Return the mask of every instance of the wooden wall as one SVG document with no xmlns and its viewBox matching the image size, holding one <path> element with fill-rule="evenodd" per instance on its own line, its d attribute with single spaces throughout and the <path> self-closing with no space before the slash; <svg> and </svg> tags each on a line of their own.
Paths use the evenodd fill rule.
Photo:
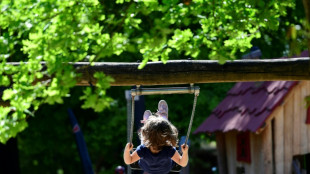
<svg viewBox="0 0 310 174">
<path fill-rule="evenodd" d="M 305 124 L 307 113 L 305 98 L 306 96 L 310 96 L 310 81 L 302 81 L 297 85 L 296 85 L 286 97 L 283 103 L 281 103 L 279 107 L 277 107 L 266 122 L 267 126 L 259 134 L 255 133 L 250 133 L 251 158 L 252 162 L 250 164 L 238 162 L 236 159 L 236 139 L 237 131 L 231 131 L 224 134 L 225 143 L 227 159 L 227 169 L 229 174 L 236 174 L 237 172 L 236 167 L 245 167 L 245 173 L 258 174 L 264 173 L 265 174 L 272 174 L 274 170 L 278 174 L 292 174 L 292 160 L 294 155 L 302 155 L 310 152 L 310 125 Z M 274 138 L 274 148 L 273 145 L 272 138 Z M 274 126 L 272 129 L 272 121 Z"/>
<path fill-rule="evenodd" d="M 310 81 L 301 81 L 290 93 L 286 98 L 283 104 L 277 109 L 277 113 L 274 117 L 275 121 L 275 145 L 276 167 L 276 173 L 281 173 L 288 174 L 292 173 L 292 162 L 293 156 L 298 155 L 302 155 L 310 152 L 310 125 L 305 124 L 307 115 L 307 109 L 305 100 L 306 96 L 310 95 Z"/>
<path fill-rule="evenodd" d="M 269 154 L 272 154 L 271 136 L 267 136 L 266 134 L 271 134 L 271 127 L 267 126 L 265 130 L 260 134 L 251 133 L 250 135 L 251 143 L 250 141 L 251 151 L 251 163 L 238 162 L 237 160 L 236 151 L 237 148 L 236 143 L 237 145 L 236 139 L 237 131 L 231 131 L 226 133 L 225 136 L 226 145 L 227 161 L 227 168 L 229 172 L 227 173 L 232 174 L 237 174 L 237 167 L 244 167 L 245 171 L 245 173 L 258 174 L 259 174 L 263 173 L 268 174 L 269 171 L 272 171 L 272 156 Z M 267 141 L 265 145 L 269 145 L 271 147 L 269 148 L 264 148 L 264 144 L 260 142 L 264 141 L 262 140 Z M 268 171 L 265 170 L 270 170 Z"/>
</svg>

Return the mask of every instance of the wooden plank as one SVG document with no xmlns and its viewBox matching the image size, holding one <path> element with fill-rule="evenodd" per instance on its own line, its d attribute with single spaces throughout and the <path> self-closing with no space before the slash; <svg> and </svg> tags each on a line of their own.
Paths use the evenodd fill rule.
<svg viewBox="0 0 310 174">
<path fill-rule="evenodd" d="M 275 116 L 275 129 L 274 127 L 275 133 L 275 162 L 276 172 L 277 174 L 281 174 L 284 173 L 284 134 L 284 114 L 283 105 L 279 106 L 279 111 L 277 116 Z"/>
<path fill-rule="evenodd" d="M 255 174 L 251 171 L 255 171 L 253 169 L 253 162 L 252 160 L 251 164 L 250 164 L 243 162 L 238 162 L 237 166 L 239 166 L 240 168 L 240 166 L 244 167 L 244 171 L 246 171 L 243 173 L 251 173 Z M 253 155 L 252 153 L 251 155 Z M 252 156 L 251 158 L 253 158 Z"/>
<path fill-rule="evenodd" d="M 217 153 L 218 151 L 217 156 L 218 157 L 217 159 L 219 167 L 219 173 L 222 174 L 226 174 L 227 172 L 227 158 L 228 154 L 226 152 L 226 146 L 225 137 L 224 133 L 218 132 L 216 134 L 216 139 Z"/>
<path fill-rule="evenodd" d="M 301 154 L 305 154 L 308 153 L 308 142 L 310 139 L 308 139 L 308 135 L 307 135 L 309 130 L 308 126 L 305 124 L 307 115 L 306 105 L 305 100 L 304 100 L 307 95 L 307 83 L 306 81 L 302 81 L 301 83 L 300 81 L 301 93 L 300 100 L 301 104 L 300 104 L 301 122 L 301 127 L 300 125 L 301 133 L 301 149 Z"/>
<path fill-rule="evenodd" d="M 301 135 L 301 115 L 300 111 L 302 111 L 299 109 L 301 104 L 300 97 L 301 99 L 301 90 L 299 85 L 298 85 L 290 92 L 293 93 L 294 93 L 293 101 L 294 105 L 293 124 L 293 132 L 292 130 L 293 136 L 293 154 L 295 155 L 299 155 L 301 152 L 301 139 L 300 141 Z"/>
<path fill-rule="evenodd" d="M 207 60 L 174 60 L 168 61 L 165 65 L 161 62 L 149 62 L 143 69 L 139 70 L 138 67 L 140 63 L 105 62 L 96 62 L 91 67 L 89 62 L 83 62 L 71 63 L 80 74 L 81 72 L 81 77 L 77 81 L 77 85 L 84 86 L 89 86 L 89 80 L 95 85 L 96 81 L 93 77 L 94 72 L 103 72 L 116 80 L 110 85 L 115 86 L 125 86 L 142 85 L 146 86 L 151 85 L 166 85 L 179 84 L 202 83 L 231 82 L 250 81 L 261 81 L 284 80 L 310 80 L 310 70 L 309 65 L 310 61 L 309 57 L 300 58 L 278 59 L 239 60 L 229 61 L 222 65 L 217 62 L 219 61 Z M 19 65 L 19 62 L 10 62 L 6 64 Z M 42 62 L 43 67 L 46 67 L 45 62 Z M 45 78 L 41 80 L 48 80 Z"/>
<path fill-rule="evenodd" d="M 308 139 L 307 146 L 307 153 L 309 153 L 310 151 L 310 143 L 309 145 L 310 137 L 310 125 L 305 124 L 305 123 L 307 116 L 307 104 L 305 103 L 307 103 L 304 99 L 304 102 L 306 106 L 304 107 L 305 117 L 305 121 L 303 121 L 303 124 L 306 125 L 307 135 L 307 141 Z M 307 88 L 306 92 L 307 90 L 306 96 L 310 96 L 310 81 L 306 81 L 306 90 Z"/>
<path fill-rule="evenodd" d="M 293 146 L 293 124 L 292 126 L 293 120 L 293 116 L 294 112 L 293 110 L 294 104 L 292 98 L 288 98 L 286 104 L 284 104 L 284 145 L 284 171 L 285 169 L 284 173 L 292 173 L 292 164 Z"/>
<path fill-rule="evenodd" d="M 236 174 L 237 161 L 236 154 L 236 132 L 234 131 L 230 131 L 225 134 L 226 147 L 227 153 L 227 163 L 228 173 L 231 174 Z"/>
<path fill-rule="evenodd" d="M 263 152 L 264 153 L 260 153 L 263 155 L 263 160 L 260 162 L 264 165 L 259 168 L 261 168 L 261 172 L 259 173 L 271 174 L 273 171 L 273 167 L 272 154 L 273 156 L 272 149 L 272 124 L 268 124 L 268 127 L 267 125 L 265 129 L 260 135 L 261 137 L 261 141 Z"/>
<path fill-rule="evenodd" d="M 246 170 L 245 173 L 258 174 L 263 173 L 264 165 L 263 159 L 263 155 L 262 144 L 266 142 L 262 142 L 261 135 L 256 135 L 258 134 L 251 133 L 250 136 L 250 140 L 251 140 L 250 144 L 251 148 L 251 163 L 247 172 Z"/>
</svg>

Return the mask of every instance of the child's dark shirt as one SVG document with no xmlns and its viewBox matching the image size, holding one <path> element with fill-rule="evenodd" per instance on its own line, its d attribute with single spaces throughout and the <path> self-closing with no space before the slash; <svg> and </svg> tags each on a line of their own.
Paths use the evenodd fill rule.
<svg viewBox="0 0 310 174">
<path fill-rule="evenodd" d="M 176 150 L 174 147 L 169 146 L 165 146 L 161 151 L 157 153 L 153 153 L 146 147 L 142 144 L 137 147 L 136 151 L 140 158 L 139 163 L 140 167 L 146 172 L 150 173 L 151 174 L 164 174 L 169 173 L 169 172 L 175 164 L 171 158 L 175 154 Z"/>
</svg>

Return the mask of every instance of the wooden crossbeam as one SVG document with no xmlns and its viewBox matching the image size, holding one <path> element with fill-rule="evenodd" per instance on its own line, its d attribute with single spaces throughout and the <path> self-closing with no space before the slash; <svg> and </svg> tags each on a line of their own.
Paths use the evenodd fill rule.
<svg viewBox="0 0 310 174">
<path fill-rule="evenodd" d="M 138 69 L 139 63 L 106 62 L 97 62 L 91 67 L 88 62 L 79 62 L 73 64 L 77 71 L 81 73 L 82 75 L 77 85 L 82 86 L 88 86 L 90 80 L 94 85 L 96 81 L 93 77 L 93 73 L 98 72 L 103 72 L 116 80 L 110 85 L 115 86 L 123 86 L 142 85 L 146 86 L 151 85 L 165 85 L 188 84 L 229 82 L 252 81 L 267 81 L 284 80 L 288 81 L 303 80 L 310 80 L 310 57 L 299 57 L 301 58 L 277 59 L 240 60 L 228 61 L 222 65 L 213 60 L 174 60 L 168 61 L 165 65 L 161 62 L 150 62 L 142 69 Z"/>
</svg>

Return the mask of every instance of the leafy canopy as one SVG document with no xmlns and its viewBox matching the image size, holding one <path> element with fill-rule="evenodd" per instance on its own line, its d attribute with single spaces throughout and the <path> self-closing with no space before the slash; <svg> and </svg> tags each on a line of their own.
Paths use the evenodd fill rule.
<svg viewBox="0 0 310 174">
<path fill-rule="evenodd" d="M 139 68 L 143 67 L 148 61 L 165 61 L 174 56 L 179 58 L 216 59 L 222 63 L 226 60 L 233 59 L 238 52 L 243 52 L 250 48 L 252 39 L 261 37 L 261 29 L 277 29 L 280 15 L 286 15 L 286 8 L 295 6 L 295 1 L 289 0 L 258 1 L 254 0 L 227 0 L 223 1 L 199 0 L 118 0 L 114 1 L 94 0 L 1 0 L 0 6 L 0 86 L 7 87 L 3 92 L 2 99 L 8 102 L 8 106 L 0 106 L 0 142 L 5 142 L 27 127 L 27 116 L 33 116 L 35 111 L 44 103 L 53 104 L 63 102 L 63 97 L 70 97 L 70 89 L 74 87 L 80 74 L 76 73 L 70 62 L 86 61 L 92 63 L 112 59 L 121 62 L 126 55 L 133 55 L 143 60 Z M 97 72 L 94 78 L 99 79 L 95 88 L 87 87 L 80 99 L 84 101 L 83 108 L 92 108 L 100 113 L 113 100 L 104 93 L 113 79 Z M 19 66 L 10 65 L 6 62 L 20 62 Z M 45 61 L 44 65 L 39 63 Z"/>
</svg>

